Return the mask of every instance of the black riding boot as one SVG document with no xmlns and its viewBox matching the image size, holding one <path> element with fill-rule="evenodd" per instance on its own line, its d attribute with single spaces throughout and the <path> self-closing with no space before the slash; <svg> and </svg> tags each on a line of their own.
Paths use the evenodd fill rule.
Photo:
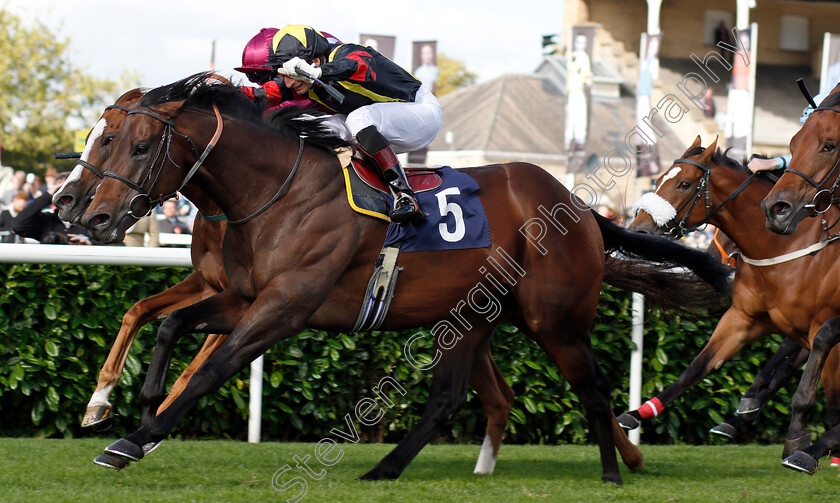
<svg viewBox="0 0 840 503">
<path fill-rule="evenodd" d="M 396 156 L 388 142 L 374 126 L 368 126 L 357 133 L 356 138 L 361 147 L 378 163 L 383 177 L 392 190 L 395 196 L 394 207 L 390 217 L 393 222 L 400 223 L 411 221 L 421 221 L 424 217 L 415 195 L 411 189 L 401 166 Z"/>
</svg>

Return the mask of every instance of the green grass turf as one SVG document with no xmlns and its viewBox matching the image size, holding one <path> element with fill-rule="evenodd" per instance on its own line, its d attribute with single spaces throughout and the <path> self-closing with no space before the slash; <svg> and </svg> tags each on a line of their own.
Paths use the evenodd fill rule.
<svg viewBox="0 0 840 503">
<path fill-rule="evenodd" d="M 112 439 L 102 438 L 59 440 L 0 438 L 0 502 L 22 502 L 101 501 L 132 502 L 172 501 L 283 502 L 297 494 L 299 486 L 282 493 L 271 488 L 272 475 L 286 463 L 294 468 L 279 479 L 285 482 L 300 474 L 309 480 L 304 502 L 475 502 L 479 503 L 533 501 L 592 502 L 612 501 L 703 502 L 839 501 L 840 495 L 840 471 L 826 466 L 813 477 L 788 470 L 779 465 L 781 446 L 642 446 L 648 468 L 633 474 L 622 465 L 623 486 L 607 485 L 600 482 L 600 466 L 596 446 L 503 446 L 494 475 L 480 476 L 472 473 L 479 445 L 432 445 L 425 448 L 397 481 L 365 482 L 354 480 L 371 468 L 394 446 L 390 445 L 339 445 L 345 455 L 336 465 L 327 468 L 322 480 L 313 480 L 294 467 L 293 456 L 312 455 L 315 444 L 291 443 L 250 444 L 232 441 L 166 441 L 145 459 L 117 472 L 94 465 L 92 461 Z M 316 470 L 323 469 L 312 456 L 308 464 Z"/>
</svg>

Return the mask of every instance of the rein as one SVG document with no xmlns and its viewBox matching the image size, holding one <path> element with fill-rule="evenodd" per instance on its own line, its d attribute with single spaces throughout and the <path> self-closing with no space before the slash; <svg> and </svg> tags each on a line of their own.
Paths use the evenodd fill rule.
<svg viewBox="0 0 840 503">
<path fill-rule="evenodd" d="M 295 163 L 286 179 L 270 201 L 261 208 L 249 216 L 239 220 L 228 220 L 228 224 L 233 225 L 239 225 L 245 223 L 258 216 L 268 209 L 271 205 L 279 199 L 284 191 L 290 184 L 300 165 L 305 145 L 302 135 L 299 139 L 300 147 Z"/>
</svg>

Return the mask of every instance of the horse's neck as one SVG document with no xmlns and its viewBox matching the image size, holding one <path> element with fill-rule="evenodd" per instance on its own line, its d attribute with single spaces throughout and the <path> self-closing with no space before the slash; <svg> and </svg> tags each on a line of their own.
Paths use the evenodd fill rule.
<svg viewBox="0 0 840 503">
<path fill-rule="evenodd" d="M 203 215 L 210 216 L 216 216 L 223 213 L 219 205 L 208 196 L 201 188 L 194 184 L 190 183 L 185 185 L 181 191 L 182 195 L 192 202 Z"/>
<path fill-rule="evenodd" d="M 743 191 L 720 208 L 710 222 L 727 235 L 737 246 L 742 253 L 751 258 L 766 258 L 809 246 L 819 239 L 819 222 L 811 221 L 803 221 L 801 227 L 794 236 L 783 236 L 770 231 L 765 224 L 765 216 L 761 207 L 761 202 L 773 186 L 758 178 L 747 186 Z M 711 210 L 718 206 L 746 180 L 748 176 L 732 176 L 734 182 L 723 184 L 726 188 L 715 189 L 714 183 L 711 190 L 714 195 Z M 713 183 L 715 172 L 711 175 Z"/>
<path fill-rule="evenodd" d="M 298 207 L 310 207 L 322 200 L 328 186 L 344 187 L 341 179 L 337 161 L 327 152 L 312 146 L 304 146 L 299 164 L 297 161 L 301 145 L 298 139 L 267 134 L 255 133 L 250 137 L 245 129 L 244 136 L 231 135 L 224 144 L 220 142 L 197 175 L 193 180 L 207 199 L 216 204 L 229 220 L 240 220 L 261 211 L 273 212 L 284 206 L 287 212 L 296 212 Z M 276 197 L 276 202 L 269 203 Z"/>
</svg>

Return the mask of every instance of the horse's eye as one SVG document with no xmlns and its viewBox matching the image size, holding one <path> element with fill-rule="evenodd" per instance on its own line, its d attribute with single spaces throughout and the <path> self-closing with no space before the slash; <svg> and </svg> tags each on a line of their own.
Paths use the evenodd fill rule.
<svg viewBox="0 0 840 503">
<path fill-rule="evenodd" d="M 833 151 L 836 147 L 836 145 L 832 143 L 828 142 L 826 143 L 825 143 L 821 151 L 822 152 L 829 152 Z"/>
<path fill-rule="evenodd" d="M 691 187 L 691 183 L 690 183 L 687 181 L 683 181 L 678 184 L 678 188 L 683 190 L 687 189 Z"/>
<path fill-rule="evenodd" d="M 112 142 L 114 140 L 115 136 L 114 135 L 110 135 L 105 137 L 104 137 L 102 141 L 102 146 L 106 146 Z"/>
<path fill-rule="evenodd" d="M 143 155 L 147 153 L 148 151 L 148 145 L 142 144 L 140 144 L 136 146 L 134 151 L 134 155 Z"/>
</svg>

